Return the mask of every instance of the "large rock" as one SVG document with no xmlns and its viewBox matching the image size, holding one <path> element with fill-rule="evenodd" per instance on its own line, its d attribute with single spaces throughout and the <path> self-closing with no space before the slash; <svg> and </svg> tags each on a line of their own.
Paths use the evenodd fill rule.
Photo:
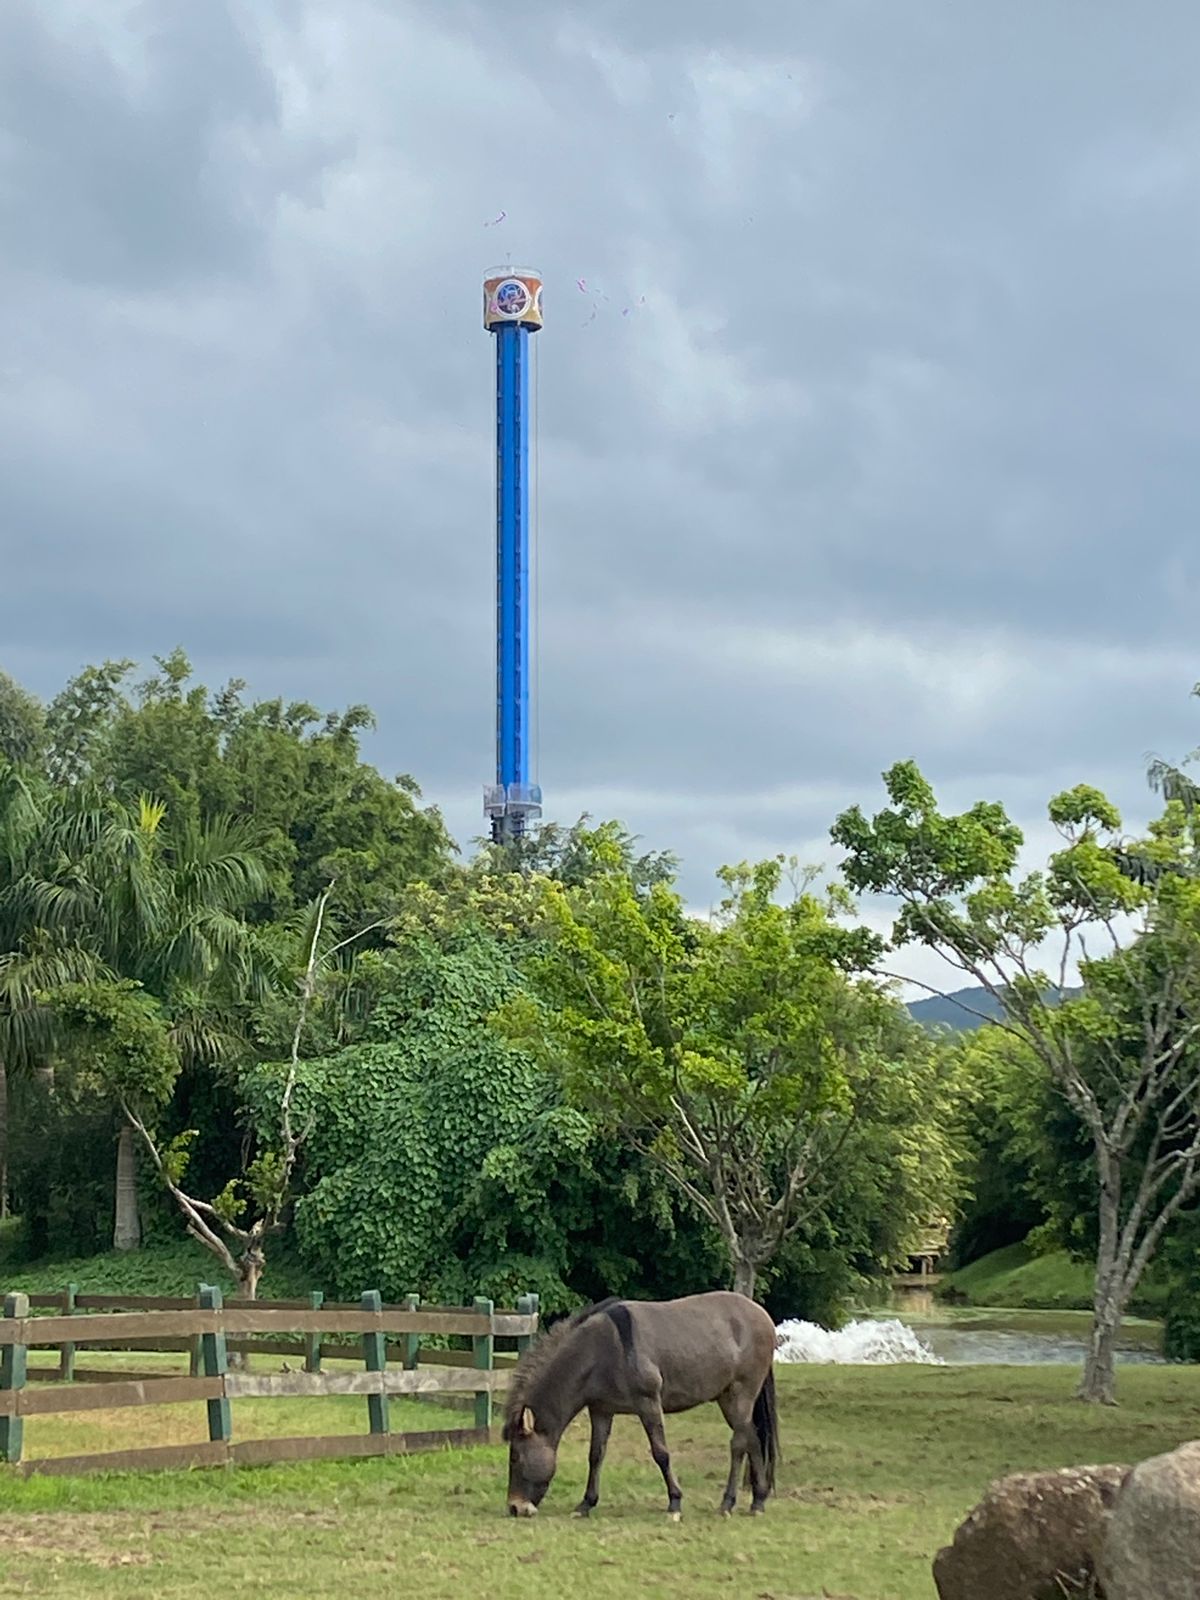
<svg viewBox="0 0 1200 1600">
<path fill-rule="evenodd" d="M 1200 1600 L 1200 1442 L 1191 1442 L 1171 1452 L 1142 1462 L 1130 1473 L 1111 1512 L 1096 1556 L 1108 1600 Z"/>
<path fill-rule="evenodd" d="M 1124 1466 L 1104 1465 L 1008 1476 L 992 1484 L 981 1501 L 957 1530 L 952 1544 L 939 1551 L 934 1563 L 934 1577 L 940 1600 L 1064 1600 L 1064 1596 L 1095 1597 L 1093 1551 L 1107 1516 L 1130 1469 Z"/>
</svg>

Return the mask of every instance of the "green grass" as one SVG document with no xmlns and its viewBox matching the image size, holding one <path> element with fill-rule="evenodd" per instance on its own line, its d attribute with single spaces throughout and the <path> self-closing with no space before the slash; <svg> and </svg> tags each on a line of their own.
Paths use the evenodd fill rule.
<svg viewBox="0 0 1200 1600">
<path fill-rule="evenodd" d="M 0 1472 L 0 1597 L 32 1594 L 93 1600 L 212 1600 L 212 1596 L 388 1596 L 411 1589 L 427 1600 L 458 1600 L 465 1592 L 505 1600 L 573 1595 L 593 1600 L 703 1600 L 719 1596 L 800 1600 L 825 1595 L 842 1600 L 931 1600 L 930 1560 L 991 1479 L 1007 1471 L 1101 1461 L 1135 1461 L 1200 1435 L 1200 1369 L 1131 1367 L 1120 1374 L 1120 1408 L 1085 1408 L 1070 1398 L 1076 1374 L 1064 1368 L 796 1368 L 779 1370 L 784 1456 L 778 1495 L 765 1518 L 722 1521 L 715 1514 L 725 1471 L 728 1433 L 713 1407 L 668 1420 L 668 1435 L 685 1495 L 683 1523 L 667 1522 L 661 1484 L 636 1425 L 622 1418 L 615 1430 L 598 1513 L 586 1524 L 569 1517 L 585 1477 L 586 1431 L 577 1423 L 563 1445 L 560 1475 L 537 1520 L 517 1523 L 503 1516 L 505 1469 L 503 1448 L 389 1460 L 111 1478 L 19 1480 Z M 261 1426 L 245 1403 L 234 1403 L 235 1434 Z"/>
<path fill-rule="evenodd" d="M 1036 1254 L 1023 1242 L 991 1253 L 943 1278 L 938 1293 L 963 1300 L 974 1306 L 1018 1309 L 1091 1310 L 1094 1273 L 1090 1263 L 1075 1261 L 1064 1251 Z M 1164 1288 L 1147 1275 L 1130 1305 L 1131 1312 L 1153 1316 L 1160 1312 Z"/>
<path fill-rule="evenodd" d="M 943 1278 L 942 1291 L 949 1289 L 974 1305 L 994 1307 L 1085 1310 L 1091 1307 L 1093 1270 L 1087 1263 L 1075 1262 L 1063 1251 L 1037 1256 L 1023 1242 L 994 1252 Z"/>
<path fill-rule="evenodd" d="M 199 1282 L 217 1284 L 229 1295 L 236 1287 L 215 1256 L 191 1239 L 161 1243 L 150 1243 L 135 1251 L 115 1251 L 84 1258 L 67 1258 L 39 1261 L 31 1265 L 9 1265 L 0 1251 L 0 1292 L 54 1293 L 73 1281 L 83 1293 L 122 1293 L 151 1296 L 195 1295 Z M 268 1254 L 268 1263 L 259 1291 L 261 1298 L 305 1298 L 312 1287 L 317 1287 L 294 1256 L 281 1248 Z"/>
<path fill-rule="evenodd" d="M 198 1442 L 208 1437 L 204 1402 L 163 1407 L 133 1407 L 26 1419 L 24 1457 L 32 1459 Z M 238 1437 L 245 1439 L 354 1434 L 366 1431 L 366 1401 L 360 1397 L 337 1396 L 317 1399 L 248 1399 L 237 1402 Z M 471 1418 L 419 1400 L 396 1399 L 389 1407 L 393 1431 L 420 1431 L 471 1426 Z M 279 1365 L 259 1358 L 252 1369 L 261 1373 L 276 1370 Z M 351 1370 L 347 1364 L 326 1363 L 327 1371 Z M 353 1368 L 362 1371 L 360 1361 Z"/>
</svg>

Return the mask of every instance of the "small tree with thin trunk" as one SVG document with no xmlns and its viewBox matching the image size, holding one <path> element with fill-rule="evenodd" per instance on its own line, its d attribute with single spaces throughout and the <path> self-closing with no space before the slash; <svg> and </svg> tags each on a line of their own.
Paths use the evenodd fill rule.
<svg viewBox="0 0 1200 1600">
<path fill-rule="evenodd" d="M 1092 1327 L 1079 1395 L 1087 1401 L 1113 1403 L 1117 1338 L 1125 1309 L 1171 1222 L 1200 1189 L 1200 889 L 1195 826 L 1174 802 L 1142 841 L 1122 840 L 1119 814 L 1100 792 L 1084 785 L 1055 798 L 1048 813 L 1065 840 L 1044 871 L 1021 876 L 1016 867 L 1023 836 L 998 804 L 981 804 L 956 817 L 939 812 L 932 789 L 912 762 L 904 762 L 884 775 L 891 806 L 868 820 L 857 806 L 842 814 L 831 834 L 848 853 L 842 869 L 853 890 L 893 895 L 900 903 L 893 944 L 923 943 L 1002 1004 L 999 1026 L 1015 1037 L 1044 1067 L 1091 1138 L 1098 1191 L 1098 1238 Z M 1082 995 L 1068 999 L 1068 981 L 1076 964 L 1084 985 Z M 1055 971 L 1045 971 L 1046 950 L 1056 944 Z"/>
<path fill-rule="evenodd" d="M 614 851 L 609 867 L 575 886 L 543 879 L 544 945 L 530 967 L 534 992 L 505 1008 L 504 1025 L 511 1036 L 531 1046 L 562 1076 L 574 1098 L 605 1117 L 662 1169 L 716 1229 L 726 1249 L 733 1287 L 753 1297 L 762 1271 L 825 1202 L 835 1165 L 856 1132 L 872 1080 L 893 1067 L 913 1045 L 912 1032 L 893 1000 L 851 977 L 873 961 L 879 948 L 870 933 L 837 925 L 830 904 L 801 886 L 782 904 L 783 859 L 723 870 L 725 897 L 709 925 L 688 918 L 675 891 L 663 880 L 639 887 Z"/>
<path fill-rule="evenodd" d="M 281 1230 L 304 1132 L 296 1127 L 294 1097 L 305 1029 L 323 966 L 351 941 L 342 941 L 328 949 L 322 948 L 332 884 L 320 894 L 314 906 L 305 942 L 305 964 L 299 980 L 296 1021 L 279 1095 L 275 1128 L 241 1177 L 232 1179 L 212 1201 L 193 1195 L 184 1187 L 188 1150 L 197 1130 L 186 1130 L 164 1145 L 130 1098 L 120 1098 L 122 1114 L 148 1154 L 151 1163 L 185 1219 L 187 1232 L 215 1256 L 235 1281 L 239 1297 L 254 1301 L 266 1263 L 266 1240 Z"/>
</svg>

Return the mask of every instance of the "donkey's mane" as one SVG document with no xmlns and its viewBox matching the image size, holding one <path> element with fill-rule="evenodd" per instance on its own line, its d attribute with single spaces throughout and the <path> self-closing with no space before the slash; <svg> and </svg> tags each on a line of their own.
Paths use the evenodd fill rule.
<svg viewBox="0 0 1200 1600">
<path fill-rule="evenodd" d="M 506 1431 L 526 1405 L 531 1389 L 570 1334 L 587 1321 L 616 1304 L 616 1297 L 611 1297 L 585 1307 L 562 1319 L 542 1335 L 537 1340 L 521 1358 L 514 1371 L 508 1390 L 506 1406 Z"/>
</svg>

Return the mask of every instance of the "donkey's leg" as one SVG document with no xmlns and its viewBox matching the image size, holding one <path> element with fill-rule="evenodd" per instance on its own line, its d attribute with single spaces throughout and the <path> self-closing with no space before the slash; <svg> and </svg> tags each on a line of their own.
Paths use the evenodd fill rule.
<svg viewBox="0 0 1200 1600">
<path fill-rule="evenodd" d="M 753 1397 L 748 1395 L 742 1385 L 734 1385 L 717 1399 L 731 1432 L 730 1453 L 730 1472 L 720 1508 L 722 1515 L 730 1516 L 736 1504 L 739 1478 L 744 1462 L 749 1458 L 754 1487 L 754 1502 L 758 1504 L 760 1487 L 763 1480 L 761 1456 L 753 1424 Z"/>
<path fill-rule="evenodd" d="M 583 1499 L 574 1514 L 586 1518 L 599 1502 L 599 1482 L 601 1469 L 614 1419 L 611 1414 L 594 1410 L 589 1411 L 591 1427 L 591 1435 L 589 1453 L 589 1472 L 586 1490 Z"/>
<path fill-rule="evenodd" d="M 649 1442 L 653 1458 L 661 1472 L 667 1489 L 669 1500 L 668 1513 L 675 1520 L 679 1520 L 681 1513 L 682 1491 L 672 1471 L 669 1451 L 666 1440 L 664 1420 L 660 1402 L 657 1398 L 643 1402 L 638 1413 Z"/>
</svg>

